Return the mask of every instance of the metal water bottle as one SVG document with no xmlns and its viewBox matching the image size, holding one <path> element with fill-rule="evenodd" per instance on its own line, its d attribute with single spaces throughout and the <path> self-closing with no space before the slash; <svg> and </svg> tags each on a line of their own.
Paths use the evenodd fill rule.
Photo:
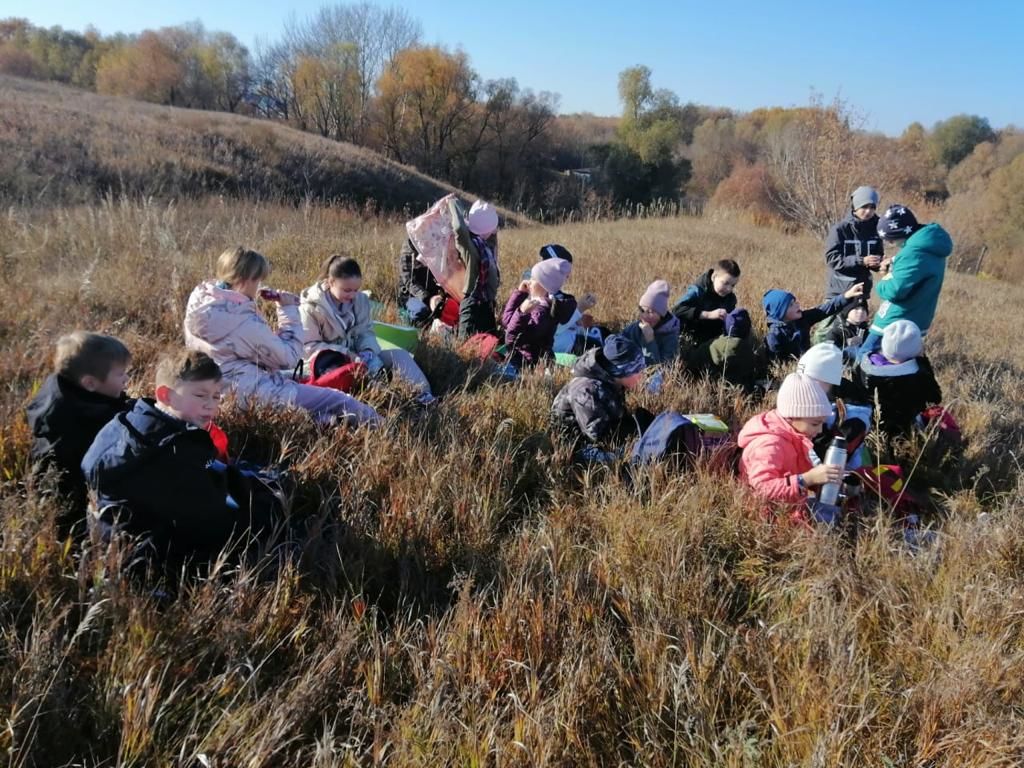
<svg viewBox="0 0 1024 768">
<path fill-rule="evenodd" d="M 845 467 L 847 458 L 846 442 L 844 437 L 836 436 L 833 440 L 825 456 L 824 464 Z M 819 494 L 819 501 L 826 504 L 835 505 L 840 491 L 841 482 L 823 484 Z"/>
</svg>

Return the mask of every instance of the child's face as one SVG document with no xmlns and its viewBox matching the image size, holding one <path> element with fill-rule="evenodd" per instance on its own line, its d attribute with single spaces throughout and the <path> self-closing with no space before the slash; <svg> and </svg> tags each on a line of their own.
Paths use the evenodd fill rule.
<svg viewBox="0 0 1024 768">
<path fill-rule="evenodd" d="M 657 325 L 661 318 L 661 316 L 656 312 L 642 306 L 638 306 L 638 316 L 640 320 L 647 324 L 652 326 Z"/>
<path fill-rule="evenodd" d="M 334 299 L 340 303 L 349 303 L 354 300 L 362 285 L 362 277 L 347 277 L 345 278 L 328 278 L 328 283 L 329 291 Z"/>
<path fill-rule="evenodd" d="M 532 279 L 529 282 L 529 293 L 531 297 L 538 298 L 545 298 L 549 295 L 547 291 L 539 281 Z"/>
<path fill-rule="evenodd" d="M 801 318 L 802 316 L 802 310 L 798 300 L 794 299 L 789 306 L 784 317 L 784 322 L 792 322 Z"/>
<path fill-rule="evenodd" d="M 106 377 L 102 380 L 88 375 L 83 377 L 80 384 L 84 389 L 112 398 L 119 398 L 126 388 L 128 380 L 127 364 L 114 364 L 110 369 Z"/>
<path fill-rule="evenodd" d="M 171 413 L 182 420 L 199 427 L 205 427 L 217 417 L 220 407 L 222 386 L 219 380 L 178 382 L 175 387 L 158 387 L 157 399 Z"/>
<path fill-rule="evenodd" d="M 626 377 L 618 378 L 617 380 L 625 389 L 630 390 L 636 388 L 643 378 L 643 372 L 637 372 Z"/>
<path fill-rule="evenodd" d="M 825 422 L 825 418 L 791 418 L 787 420 L 796 431 L 805 436 L 812 439 L 821 433 Z"/>
<path fill-rule="evenodd" d="M 849 311 L 847 318 L 848 322 L 855 325 L 860 325 L 866 322 L 868 318 L 867 311 L 860 306 Z"/>
<path fill-rule="evenodd" d="M 876 207 L 873 203 L 868 205 L 862 206 L 854 210 L 854 216 L 861 221 L 867 221 L 876 214 Z"/>
<path fill-rule="evenodd" d="M 732 293 L 738 282 L 738 278 L 733 276 L 726 272 L 720 272 L 716 271 L 712 273 L 712 281 L 713 287 L 717 295 L 724 297 Z"/>
<path fill-rule="evenodd" d="M 813 379 L 819 386 L 826 395 L 830 395 L 833 388 L 832 384 L 822 380 L 817 379 Z"/>
</svg>

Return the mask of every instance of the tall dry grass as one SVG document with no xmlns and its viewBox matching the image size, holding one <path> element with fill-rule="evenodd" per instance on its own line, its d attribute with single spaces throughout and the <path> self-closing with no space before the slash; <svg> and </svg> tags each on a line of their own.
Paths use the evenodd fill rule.
<svg viewBox="0 0 1024 768">
<path fill-rule="evenodd" d="M 913 556 L 883 515 L 851 545 L 829 534 L 766 524 L 737 480 L 707 466 L 682 476 L 654 466 L 627 483 L 615 471 L 572 472 L 565 448 L 546 437 L 547 408 L 565 373 L 493 387 L 444 345 L 430 344 L 416 353 L 444 400 L 425 413 L 384 391 L 373 396 L 388 418 L 382 431 L 323 432 L 298 414 L 228 413 L 224 420 L 235 446 L 248 458 L 286 461 L 298 480 L 296 506 L 320 524 L 305 552 L 273 580 L 254 568 L 185 584 L 180 599 L 164 605 L 117 579 L 116 552 L 77 555 L 53 539 L 53 503 L 23 484 L 29 439 L 19 410 L 46 373 L 55 335 L 79 326 L 117 334 L 136 352 L 131 391 L 145 393 L 157 354 L 179 343 L 183 301 L 226 244 L 246 243 L 272 258 L 275 285 L 299 290 L 329 251 L 347 251 L 362 260 L 369 289 L 392 301 L 401 225 L 337 209 L 209 200 L 173 205 L 128 201 L 53 210 L 10 209 L 0 217 L 1 379 L 0 699 L 7 703 L 0 740 L 11 765 L 350 766 L 354 765 L 1013 766 L 1024 762 L 1024 527 L 1018 511 L 1024 497 L 1016 462 L 1024 429 L 1019 380 L 1024 358 L 1016 334 L 1020 288 L 950 274 L 928 350 L 970 441 L 963 486 L 943 499 L 938 546 Z M 819 243 L 719 221 L 652 220 L 507 231 L 499 248 L 508 287 L 546 241 L 561 241 L 577 255 L 571 289 L 598 293 L 597 317 L 612 324 L 627 321 L 648 281 L 663 276 L 678 292 L 716 257 L 737 257 L 744 270 L 738 294 L 752 308 L 768 286 L 790 287 L 808 305 L 824 288 Z M 650 408 L 714 411 L 738 426 L 759 406 L 714 382 L 689 382 L 676 372 L 660 394 L 637 397 Z"/>
</svg>

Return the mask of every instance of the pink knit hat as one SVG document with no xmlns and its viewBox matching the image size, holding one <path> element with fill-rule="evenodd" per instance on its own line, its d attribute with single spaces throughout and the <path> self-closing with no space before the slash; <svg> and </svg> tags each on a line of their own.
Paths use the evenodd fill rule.
<svg viewBox="0 0 1024 768">
<path fill-rule="evenodd" d="M 467 216 L 467 225 L 471 232 L 479 237 L 488 237 L 498 229 L 499 222 L 498 215 L 494 207 L 489 203 L 478 199 L 472 205 Z"/>
<path fill-rule="evenodd" d="M 669 284 L 664 280 L 656 280 L 649 285 L 639 301 L 639 306 L 643 307 L 662 316 L 668 314 L 668 308 L 670 292 Z"/>
<path fill-rule="evenodd" d="M 570 262 L 559 258 L 551 258 L 539 262 L 533 266 L 530 272 L 530 277 L 535 280 L 550 294 L 559 293 L 570 274 L 572 266 Z"/>
<path fill-rule="evenodd" d="M 776 409 L 779 415 L 785 418 L 827 418 L 831 413 L 831 406 L 827 397 L 822 389 L 815 380 L 804 374 L 793 373 L 788 375 L 783 382 L 778 393 Z"/>
</svg>

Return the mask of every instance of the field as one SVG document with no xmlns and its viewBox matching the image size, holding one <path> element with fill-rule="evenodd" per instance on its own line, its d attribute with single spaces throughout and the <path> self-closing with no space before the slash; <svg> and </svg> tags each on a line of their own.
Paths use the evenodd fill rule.
<svg viewBox="0 0 1024 768">
<path fill-rule="evenodd" d="M 324 432 L 299 415 L 227 413 L 223 421 L 237 449 L 252 459 L 286 461 L 298 479 L 297 506 L 322 521 L 324 531 L 294 566 L 270 579 L 256 571 L 217 574 L 164 606 L 115 578 L 116 553 L 75 554 L 53 539 L 53 503 L 24 485 L 29 440 L 20 409 L 47 373 L 55 335 L 77 327 L 116 333 L 135 351 L 132 394 L 148 393 L 156 355 L 179 344 L 184 300 L 224 248 L 240 242 L 266 253 L 276 269 L 270 283 L 293 290 L 309 285 L 323 256 L 338 250 L 361 259 L 369 288 L 392 307 L 401 222 L 346 209 L 208 198 L 166 203 L 112 199 L 74 207 L 10 208 L 0 215 L 2 548 L 0 552 L 0 699 L 7 702 L 0 742 L 12 766 L 642 765 L 647 766 L 1015 766 L 1024 762 L 1024 499 L 1017 462 L 1024 439 L 1023 350 L 1019 340 L 1020 287 L 949 274 L 928 349 L 941 384 L 970 441 L 957 488 L 941 499 L 938 544 L 914 555 L 883 516 L 851 546 L 828 533 L 766 523 L 736 479 L 705 467 L 677 476 L 655 466 L 630 485 L 606 470 L 580 476 L 569 469 L 565 449 L 547 437 L 547 408 L 565 373 L 496 387 L 449 348 L 431 343 L 416 354 L 444 400 L 427 413 L 409 408 L 402 392 L 372 394 L 388 421 L 381 431 Z M 765 288 L 789 287 L 808 305 L 819 300 L 824 283 L 819 242 L 705 217 L 510 229 L 501 236 L 505 292 L 545 242 L 563 242 L 577 257 L 569 289 L 598 293 L 597 318 L 614 325 L 631 319 L 637 298 L 651 279 L 665 277 L 677 293 L 716 257 L 741 261 L 740 302 L 755 311 Z M 712 381 L 694 382 L 675 374 L 660 394 L 635 397 L 648 408 L 715 412 L 737 427 L 760 406 Z"/>
</svg>

